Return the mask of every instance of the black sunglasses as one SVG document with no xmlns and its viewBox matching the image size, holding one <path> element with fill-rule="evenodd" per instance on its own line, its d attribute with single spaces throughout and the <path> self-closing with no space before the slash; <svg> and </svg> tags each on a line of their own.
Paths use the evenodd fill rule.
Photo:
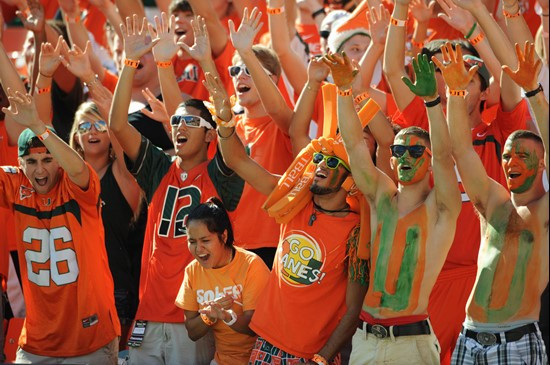
<svg viewBox="0 0 550 365">
<path fill-rule="evenodd" d="M 404 145 L 391 145 L 390 147 L 392 155 L 392 156 L 397 157 L 401 157 L 407 152 L 405 151 L 409 151 L 409 155 L 413 158 L 418 158 L 422 156 L 427 149 L 428 154 L 431 155 L 431 151 L 425 146 L 421 145 L 410 145 L 412 146 Z"/>
<path fill-rule="evenodd" d="M 318 152 L 313 155 L 312 161 L 314 164 L 318 164 L 322 162 L 321 161 L 325 160 L 326 166 L 331 169 L 336 169 L 340 163 L 346 170 L 350 171 L 350 169 L 344 161 L 339 158 L 335 156 L 328 156 Z"/>
</svg>

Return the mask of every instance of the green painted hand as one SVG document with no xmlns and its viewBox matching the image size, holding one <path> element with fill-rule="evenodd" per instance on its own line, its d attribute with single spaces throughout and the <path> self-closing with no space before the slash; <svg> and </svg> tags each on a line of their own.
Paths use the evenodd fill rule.
<svg viewBox="0 0 550 365">
<path fill-rule="evenodd" d="M 429 61 L 426 55 L 418 54 L 417 58 L 413 58 L 413 67 L 416 78 L 414 85 L 408 77 L 402 77 L 402 80 L 415 95 L 422 97 L 434 97 L 437 93 L 437 85 L 435 75 L 435 67 L 432 61 Z"/>
</svg>

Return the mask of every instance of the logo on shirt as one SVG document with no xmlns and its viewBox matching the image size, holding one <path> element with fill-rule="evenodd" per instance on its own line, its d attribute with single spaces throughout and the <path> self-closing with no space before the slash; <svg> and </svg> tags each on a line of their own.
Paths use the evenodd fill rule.
<svg viewBox="0 0 550 365">
<path fill-rule="evenodd" d="M 187 65 L 182 74 L 177 80 L 178 83 L 183 81 L 187 81 L 198 82 L 199 76 L 199 70 L 197 66 L 198 65 L 191 64 Z"/>
<path fill-rule="evenodd" d="M 243 288 L 241 284 L 236 284 L 238 285 L 229 286 L 221 288 L 217 286 L 213 289 L 203 290 L 205 289 L 198 289 L 196 293 L 197 295 L 197 302 L 202 305 L 203 303 L 207 303 L 223 297 L 226 295 L 233 297 L 235 303 L 242 305 L 241 293 Z"/>
<path fill-rule="evenodd" d="M 320 284 L 326 273 L 322 272 L 323 262 L 323 253 L 318 243 L 310 236 L 304 232 L 298 231 L 286 237 L 282 245 L 280 256 L 281 278 L 290 285 L 299 287 L 308 286 L 315 283 Z"/>
<path fill-rule="evenodd" d="M 31 188 L 30 188 L 23 185 L 21 186 L 20 187 L 20 200 L 24 200 L 26 198 L 30 198 L 34 192 L 35 191 Z"/>
<path fill-rule="evenodd" d="M 17 168 L 16 167 L 6 166 L 1 166 L 2 170 L 6 173 L 13 174 L 17 174 L 18 172 Z"/>
</svg>

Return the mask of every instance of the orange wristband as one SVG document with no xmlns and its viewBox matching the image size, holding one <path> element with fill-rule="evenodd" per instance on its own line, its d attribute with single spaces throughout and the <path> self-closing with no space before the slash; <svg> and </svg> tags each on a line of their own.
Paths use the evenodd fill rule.
<svg viewBox="0 0 550 365">
<path fill-rule="evenodd" d="M 35 87 L 35 90 L 38 95 L 46 93 L 49 93 L 51 90 L 51 86 L 46 86 L 48 87 L 41 88 Z"/>
<path fill-rule="evenodd" d="M 484 38 L 484 34 L 483 33 L 479 33 L 476 37 L 468 39 L 469 43 L 474 46 L 481 42 Z"/>
<path fill-rule="evenodd" d="M 407 22 L 407 19 L 404 20 L 396 19 L 392 16 L 390 19 L 390 24 L 396 26 L 401 27 L 405 27 Z"/>
<path fill-rule="evenodd" d="M 319 365 L 329 365 L 328 361 L 322 356 L 318 354 L 314 354 L 314 355 L 311 360 Z"/>
<path fill-rule="evenodd" d="M 168 68 L 172 65 L 172 61 L 157 61 L 156 63 L 159 68 Z"/>
<path fill-rule="evenodd" d="M 458 96 L 465 97 L 467 95 L 467 91 L 465 90 L 450 90 L 449 88 L 448 93 L 448 95 L 453 96 Z"/>
<path fill-rule="evenodd" d="M 79 22 L 81 19 L 80 15 L 75 16 L 77 17 L 72 18 L 67 15 L 65 15 L 64 18 L 66 22 L 66 23 L 70 23 L 73 24 Z"/>
<path fill-rule="evenodd" d="M 518 11 L 515 13 L 511 13 L 503 9 L 503 15 L 507 18 L 515 18 L 521 16 L 521 11 L 518 7 Z"/>
<path fill-rule="evenodd" d="M 38 137 L 40 141 L 44 141 L 45 139 L 49 137 L 50 133 L 49 129 L 46 127 L 45 131 L 41 134 L 36 137 Z"/>
<path fill-rule="evenodd" d="M 345 90 L 338 89 L 338 95 L 343 96 L 350 96 L 352 93 L 352 88 L 350 87 L 349 89 Z"/>
<path fill-rule="evenodd" d="M 285 9 L 284 6 L 283 7 L 273 8 L 267 7 L 267 9 L 266 10 L 269 15 L 275 15 L 283 13 Z"/>
<path fill-rule="evenodd" d="M 368 98 L 369 98 L 369 96 L 368 92 L 363 92 L 354 98 L 354 102 L 357 104 L 358 104 L 364 100 Z"/>
<path fill-rule="evenodd" d="M 138 59 L 137 61 L 135 60 L 127 59 L 127 57 L 124 61 L 124 63 L 125 65 L 133 68 L 137 68 L 139 65 L 140 61 Z"/>
<path fill-rule="evenodd" d="M 202 313 L 201 312 L 200 316 L 202 320 L 207 326 L 211 326 L 215 324 L 218 321 L 211 321 L 206 314 Z"/>
<path fill-rule="evenodd" d="M 413 38 L 411 41 L 411 45 L 416 48 L 419 48 L 420 49 L 424 47 L 424 42 L 416 42 Z"/>
</svg>

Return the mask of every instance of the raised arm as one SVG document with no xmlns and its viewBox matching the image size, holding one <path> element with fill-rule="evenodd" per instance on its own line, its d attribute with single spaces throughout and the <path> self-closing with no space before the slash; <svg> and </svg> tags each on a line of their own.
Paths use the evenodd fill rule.
<svg viewBox="0 0 550 365">
<path fill-rule="evenodd" d="M 399 110 L 404 110 L 409 104 L 415 96 L 406 86 L 401 80 L 402 77 L 407 76 L 404 63 L 405 55 L 406 27 L 406 23 L 408 12 L 409 0 L 397 0 L 395 3 L 392 17 L 398 24 L 390 23 L 385 48 L 383 65 L 384 73 L 391 89 L 393 97 Z"/>
<path fill-rule="evenodd" d="M 357 72 L 352 65 L 349 59 L 344 53 L 342 57 L 336 54 L 325 55 L 324 60 L 331 69 L 333 79 L 339 90 L 337 99 L 338 109 L 337 110 L 339 130 L 343 140 L 345 148 L 349 158 L 351 170 L 355 183 L 371 204 L 375 202 L 377 197 L 381 191 L 388 191 L 395 188 L 393 181 L 383 173 L 377 169 L 373 162 L 367 145 L 363 137 L 362 127 L 354 107 L 350 89 L 354 78 Z"/>
<path fill-rule="evenodd" d="M 38 136 L 47 133 L 47 137 L 41 141 L 74 183 L 83 189 L 87 189 L 89 182 L 89 170 L 80 155 L 55 134 L 50 132 L 39 118 L 33 98 L 30 94 L 25 94 L 8 90 L 8 97 L 10 101 L 10 108 L 4 108 L 2 109 L 6 115 L 10 115 L 16 122 L 32 130 Z"/>
<path fill-rule="evenodd" d="M 297 156 L 302 149 L 310 143 L 309 130 L 312 117 L 315 107 L 315 103 L 318 95 L 321 90 L 322 83 L 326 78 L 330 70 L 320 58 L 312 58 L 308 66 L 307 73 L 308 80 L 300 95 L 295 107 L 289 130 L 289 134 L 292 146 L 293 156 Z"/>
<path fill-rule="evenodd" d="M 534 44 L 526 41 L 523 52 L 517 42 L 515 46 L 518 62 L 518 69 L 514 71 L 506 65 L 502 67 L 504 72 L 522 88 L 526 91 L 525 95 L 534 114 L 537 125 L 546 151 L 548 151 L 549 146 L 549 105 L 542 91 L 542 86 L 537 82 L 539 73 L 542 66 L 542 62 L 536 55 Z M 545 151 L 545 159 L 547 174 L 549 169 L 548 153 Z"/>
<path fill-rule="evenodd" d="M 55 47 L 48 42 L 42 43 L 39 59 L 39 71 L 34 92 L 34 97 L 39 117 L 45 124 L 50 125 L 52 124 L 51 118 L 52 112 L 52 100 L 51 92 L 52 78 L 60 63 L 60 55 L 64 42 L 62 36 L 60 36 Z"/>
<path fill-rule="evenodd" d="M 220 55 L 224 50 L 229 40 L 226 30 L 212 5 L 210 1 L 198 0 L 189 0 L 194 14 L 202 17 L 205 21 L 207 31 L 210 36 L 210 42 L 212 53 L 214 58 Z"/>
<path fill-rule="evenodd" d="M 242 143 L 235 132 L 233 115 L 229 98 L 219 77 L 215 77 L 209 73 L 206 73 L 204 84 L 212 98 L 216 112 L 218 127 L 219 146 L 224 160 L 228 167 L 234 171 L 245 181 L 262 194 L 269 195 L 277 185 L 278 177 L 270 173 L 258 164 L 248 156 Z"/>
<path fill-rule="evenodd" d="M 292 115 L 292 110 L 287 104 L 273 80 L 266 72 L 252 50 L 252 46 L 255 38 L 262 26 L 261 20 L 261 13 L 255 7 L 250 14 L 246 8 L 241 23 L 237 32 L 235 26 L 231 20 L 229 21 L 231 41 L 248 69 L 259 94 L 262 103 L 266 112 L 283 132 L 288 133 L 290 123 Z"/>
<path fill-rule="evenodd" d="M 411 42 L 412 46 L 412 50 L 413 54 L 419 53 L 421 51 L 425 41 L 427 37 L 428 26 L 433 14 L 433 9 L 435 5 L 435 0 L 429 1 L 428 5 L 425 0 L 412 0 L 410 4 L 410 11 L 411 15 L 414 19 L 415 26 Z"/>
<path fill-rule="evenodd" d="M 440 102 L 440 97 L 437 93 L 437 85 L 434 64 L 428 60 L 427 56 L 418 54 L 417 58 L 413 59 L 413 66 L 415 74 L 415 85 L 407 78 L 402 79 L 412 92 L 423 98 L 426 106 L 429 124 L 429 128 L 432 156 L 432 167 L 434 182 L 434 186 L 433 191 L 435 198 L 438 214 L 440 218 L 444 215 L 452 219 L 456 219 L 460 210 L 461 206 L 460 192 L 458 188 L 458 183 L 454 167 L 454 163 L 450 148 L 451 142 L 444 114 Z M 458 55 L 461 61 L 462 54 Z"/>
<path fill-rule="evenodd" d="M 128 110 L 131 99 L 132 85 L 133 80 L 140 58 L 152 49 L 154 42 L 147 43 L 146 27 L 147 21 L 144 17 L 140 28 L 138 24 L 138 18 L 135 14 L 131 19 L 126 17 L 126 26 L 120 25 L 123 35 L 125 59 L 123 67 L 119 77 L 115 91 L 109 118 L 109 126 L 120 143 L 125 153 L 134 163 L 137 159 L 141 142 L 141 135 L 133 126 L 128 123 Z"/>
<path fill-rule="evenodd" d="M 506 34 L 512 44 L 522 44 L 527 41 L 528 42 L 534 42 L 533 37 L 529 28 L 521 12 L 520 3 L 516 0 L 503 0 L 502 4 L 506 26 Z M 510 15 L 520 14 L 518 16 L 510 16 Z"/>
<path fill-rule="evenodd" d="M 122 34 L 119 27 L 115 26 L 122 23 L 122 19 L 120 15 L 116 5 L 110 0 L 88 0 L 89 3 L 94 6 L 101 11 L 109 23 L 113 25 L 113 29 L 118 36 L 122 39 Z"/>
<path fill-rule="evenodd" d="M 466 89 L 477 70 L 477 65 L 466 71 L 463 60 L 460 45 L 457 46 L 456 53 L 449 41 L 442 49 L 444 64 L 432 56 L 432 60 L 441 71 L 448 88 L 448 94 L 447 116 L 452 146 L 452 153 L 460 174 L 465 189 L 472 202 L 479 212 L 484 216 L 488 207 L 495 199 L 490 194 L 497 189 L 498 184 L 489 177 L 481 160 L 473 148 L 470 126 L 465 97 Z"/>
</svg>

